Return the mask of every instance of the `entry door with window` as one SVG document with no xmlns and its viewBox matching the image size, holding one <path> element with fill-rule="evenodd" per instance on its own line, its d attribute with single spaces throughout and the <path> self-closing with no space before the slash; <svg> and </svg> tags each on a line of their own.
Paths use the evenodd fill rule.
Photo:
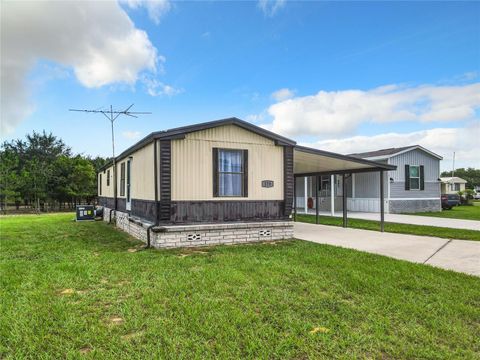
<svg viewBox="0 0 480 360">
<path fill-rule="evenodd" d="M 130 211 L 131 209 L 131 159 L 128 159 L 126 165 L 126 210 Z"/>
</svg>

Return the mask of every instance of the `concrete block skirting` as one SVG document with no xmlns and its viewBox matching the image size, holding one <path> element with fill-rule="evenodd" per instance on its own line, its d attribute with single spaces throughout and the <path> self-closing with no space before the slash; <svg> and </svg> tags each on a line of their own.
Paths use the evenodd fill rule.
<svg viewBox="0 0 480 360">
<path fill-rule="evenodd" d="M 436 200 L 423 200 L 420 199 L 416 200 L 390 200 L 389 205 L 389 212 L 393 214 L 398 213 L 411 213 L 420 212 L 437 211 L 441 211 L 441 203 L 440 199 Z"/>
<path fill-rule="evenodd" d="M 205 246 L 223 244 L 228 244 L 289 239 L 293 238 L 293 221 L 260 221 L 258 222 L 245 222 L 219 223 L 184 225 L 161 225 L 152 228 L 150 236 L 152 246 L 159 248 L 194 247 L 197 246 Z M 153 224 L 139 218 L 130 217 L 128 213 L 117 211 L 116 216 L 116 226 L 127 233 L 144 242 L 147 242 L 147 228 Z M 104 221 L 109 221 L 110 208 L 104 208 Z"/>
</svg>

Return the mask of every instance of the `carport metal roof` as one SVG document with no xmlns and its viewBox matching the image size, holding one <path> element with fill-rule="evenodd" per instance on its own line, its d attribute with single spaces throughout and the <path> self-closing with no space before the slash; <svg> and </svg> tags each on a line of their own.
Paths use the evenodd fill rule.
<svg viewBox="0 0 480 360">
<path fill-rule="evenodd" d="M 297 145 L 294 149 L 294 173 L 295 177 L 336 174 L 345 174 L 367 172 L 395 170 L 396 166 L 378 162 L 357 158 L 352 156 L 344 155 Z"/>
</svg>

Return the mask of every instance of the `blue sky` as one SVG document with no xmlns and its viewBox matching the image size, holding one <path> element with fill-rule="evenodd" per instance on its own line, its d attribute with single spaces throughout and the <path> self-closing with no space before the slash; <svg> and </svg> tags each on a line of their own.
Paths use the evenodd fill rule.
<svg viewBox="0 0 480 360">
<path fill-rule="evenodd" d="M 44 21 L 49 21 L 48 5 L 35 9 L 26 5 L 5 7 L 4 16 L 20 15 L 2 27 L 2 39 L 9 37 L 2 54 L 27 55 L 33 60 L 24 65 L 24 81 L 20 84 L 2 79 L 2 103 L 11 104 L 12 111 L 2 113 L 2 139 L 22 138 L 28 132 L 45 129 L 64 139 L 75 151 L 95 155 L 110 155 L 109 123 L 100 116 L 70 113 L 67 108 L 98 108 L 112 104 L 117 109 L 134 103 L 136 111 L 150 111 L 154 114 L 135 119 L 121 117 L 116 124 L 117 148 L 121 151 L 152 131 L 233 116 L 248 120 L 312 146 L 344 153 L 420 143 L 445 157 L 443 168 L 448 168 L 452 152 L 456 151 L 460 166 L 480 166 L 480 149 L 476 143 L 479 135 L 480 23 L 480 3 L 412 2 L 172 2 L 147 3 L 137 0 L 131 0 L 118 4 L 113 2 L 110 9 L 90 5 L 86 12 L 101 19 L 107 11 L 113 24 L 110 29 L 90 20 L 79 20 L 79 3 L 59 9 L 74 26 L 62 20 L 46 33 L 31 34 L 18 28 L 32 13 L 45 12 Z M 21 46 L 32 48 L 17 33 L 35 38 L 35 49 L 26 53 Z M 129 41 L 128 34 L 145 31 L 143 41 Z M 117 46 L 113 50 L 100 43 L 103 35 Z M 112 69 L 116 67 L 130 70 L 120 77 Z M 57 38 L 65 43 L 60 49 L 51 49 Z M 82 27 L 92 35 L 75 38 Z M 96 49 L 82 61 L 83 49 Z"/>
</svg>

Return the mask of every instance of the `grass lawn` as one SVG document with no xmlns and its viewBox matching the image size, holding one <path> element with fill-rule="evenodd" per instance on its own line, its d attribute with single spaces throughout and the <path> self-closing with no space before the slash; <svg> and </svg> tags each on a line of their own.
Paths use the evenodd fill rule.
<svg viewBox="0 0 480 360">
<path fill-rule="evenodd" d="M 0 218 L 1 241 L 0 264 L 0 359 L 38 358 L 47 359 L 82 358 L 186 358 L 297 358 L 440 358 L 479 359 L 480 353 L 480 278 L 365 253 L 300 241 L 288 241 L 269 244 L 230 246 L 196 249 L 127 251 L 141 244 L 103 222 L 74 223 L 70 214 L 36 216 L 32 215 Z"/>
<path fill-rule="evenodd" d="M 473 202 L 473 206 L 456 206 L 449 210 L 444 210 L 440 212 L 431 212 L 415 213 L 415 215 L 427 216 L 447 218 L 462 219 L 475 220 L 480 221 L 480 202 Z"/>
<path fill-rule="evenodd" d="M 473 240 L 480 241 L 480 231 L 448 228 L 429 226 L 385 222 L 384 230 L 387 232 L 409 234 L 425 236 L 434 236 L 444 238 L 454 239 Z M 378 221 L 350 218 L 348 220 L 348 227 L 369 230 L 380 231 L 380 225 Z M 342 218 L 338 217 L 324 216 L 319 216 L 319 222 L 323 225 L 342 226 L 343 223 Z M 316 221 L 315 215 L 297 214 L 297 221 L 309 223 L 315 223 Z"/>
</svg>

